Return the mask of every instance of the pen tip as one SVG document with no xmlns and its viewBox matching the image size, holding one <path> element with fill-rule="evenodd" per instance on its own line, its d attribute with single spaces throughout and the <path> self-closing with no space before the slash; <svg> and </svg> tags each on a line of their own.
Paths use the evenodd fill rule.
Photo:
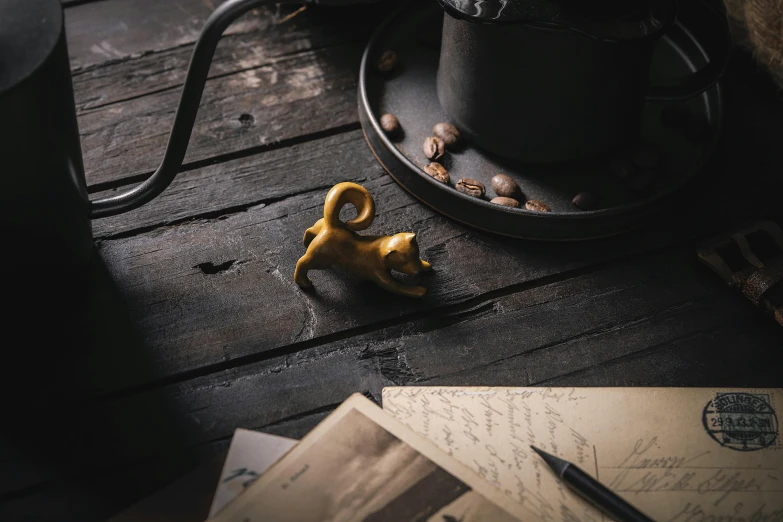
<svg viewBox="0 0 783 522">
<path fill-rule="evenodd" d="M 565 471 L 570 464 L 570 463 L 564 460 L 558 458 L 550 454 L 531 445 L 530 447 L 542 458 L 545 462 L 561 479 Z"/>
</svg>

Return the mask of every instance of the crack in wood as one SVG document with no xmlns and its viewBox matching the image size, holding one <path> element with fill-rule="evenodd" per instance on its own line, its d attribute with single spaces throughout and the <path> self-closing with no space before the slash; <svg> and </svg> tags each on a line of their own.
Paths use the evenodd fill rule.
<svg viewBox="0 0 783 522">
<path fill-rule="evenodd" d="M 239 67 L 230 71 L 208 75 L 207 82 L 231 77 L 281 64 L 304 57 L 314 56 L 319 52 L 343 45 L 354 40 L 336 41 L 328 45 L 318 46 L 282 53 L 271 58 L 267 61 L 245 67 Z M 84 103 L 77 105 L 77 115 L 88 114 L 120 104 L 159 94 L 165 93 L 181 89 L 184 83 L 180 82 L 155 89 L 149 89 L 140 93 L 124 97 L 120 97 L 104 103 L 93 103 L 86 107 Z M 113 66 L 141 58 L 152 56 L 180 48 L 192 48 L 194 43 L 187 43 L 175 47 L 157 50 L 151 50 L 141 53 L 78 69 L 72 74 L 77 81 L 79 76 L 109 66 Z M 209 88 L 210 83 L 206 83 L 205 90 Z"/>
<path fill-rule="evenodd" d="M 74 7 L 91 3 L 103 2 L 108 0 L 60 0 L 62 5 L 66 9 Z"/>
<path fill-rule="evenodd" d="M 213 275 L 228 271 L 235 264 L 236 260 L 230 260 L 225 262 L 216 264 L 212 262 L 206 262 L 200 263 L 192 268 L 199 268 L 203 274 L 208 275 Z"/>
<path fill-rule="evenodd" d="M 403 325 L 414 320 L 436 319 L 446 316 L 463 313 L 469 310 L 478 309 L 488 301 L 493 301 L 506 296 L 601 271 L 647 254 L 650 252 L 634 254 L 618 258 L 612 261 L 574 269 L 489 291 L 457 303 L 425 310 L 418 310 L 414 312 L 364 325 L 353 327 L 257 353 L 241 356 L 202 366 L 192 370 L 187 370 L 156 379 L 145 383 L 94 395 L 91 400 L 113 400 L 200 378 L 245 366 L 275 359 L 283 356 L 297 354 L 312 349 L 384 330 L 388 328 Z M 676 249 L 674 247 L 662 247 L 655 252 L 663 252 Z M 314 360 L 322 358 L 326 354 L 322 352 L 313 355 Z M 306 362 L 306 358 L 297 362 Z"/>
<path fill-rule="evenodd" d="M 696 332 L 689 333 L 643 349 L 639 351 L 623 355 L 606 360 L 588 368 L 583 368 L 548 378 L 536 381 L 531 381 L 531 385 L 538 386 L 556 382 L 556 381 L 609 367 L 628 360 L 640 359 L 649 355 L 666 349 L 681 342 L 708 335 L 721 330 L 725 325 L 717 325 L 712 327 L 703 329 Z"/>
<path fill-rule="evenodd" d="M 188 163 L 183 163 L 179 171 L 181 173 L 261 154 L 286 148 L 359 130 L 361 127 L 358 121 L 290 138 L 234 151 L 228 153 L 215 155 L 209 158 Z M 88 193 L 93 194 L 97 192 L 117 189 L 143 182 L 151 176 L 154 172 L 148 172 L 143 174 L 135 175 L 95 184 L 88 186 Z"/>
<path fill-rule="evenodd" d="M 475 366 L 470 371 L 493 367 L 512 360 L 525 358 L 551 349 L 587 339 L 603 335 L 614 331 L 625 330 L 637 325 L 670 315 L 675 311 L 692 306 L 698 302 L 690 300 L 673 305 L 644 316 L 623 321 L 608 324 L 560 339 L 555 342 L 543 344 L 532 349 L 517 353 Z M 462 374 L 463 370 L 458 372 L 435 375 L 422 380 L 420 384 L 425 384 L 430 381 Z M 531 380 L 528 372 L 528 385 L 538 385 L 560 377 L 558 376 L 538 381 Z M 660 344 L 659 346 L 664 346 L 680 340 L 691 338 L 694 334 L 688 334 Z M 421 330 L 425 332 L 431 330 Z"/>
<path fill-rule="evenodd" d="M 417 381 L 415 373 L 409 366 L 406 361 L 404 348 L 399 342 L 395 344 L 387 344 L 376 347 L 372 345 L 367 346 L 358 354 L 357 359 L 361 361 L 370 360 L 374 362 L 377 370 L 383 378 L 396 385 L 410 384 Z"/>
<path fill-rule="evenodd" d="M 151 232 L 161 228 L 172 228 L 187 223 L 191 223 L 195 221 L 202 221 L 219 220 L 224 219 L 233 215 L 245 212 L 250 209 L 256 208 L 275 203 L 279 203 L 291 198 L 314 192 L 323 191 L 329 189 L 332 185 L 317 187 L 299 192 L 277 197 L 253 202 L 232 207 L 225 207 L 219 210 L 197 214 L 180 219 L 148 226 L 140 227 L 114 234 L 96 235 L 96 241 L 104 241 L 124 239 L 136 236 L 140 234 Z M 252 224 L 257 225 L 263 223 L 263 221 Z M 274 219 L 281 217 L 277 216 Z"/>
</svg>

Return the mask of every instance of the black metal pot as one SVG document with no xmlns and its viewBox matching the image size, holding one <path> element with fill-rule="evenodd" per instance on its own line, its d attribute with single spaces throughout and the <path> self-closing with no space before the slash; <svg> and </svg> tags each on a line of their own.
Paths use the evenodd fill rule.
<svg viewBox="0 0 783 522">
<path fill-rule="evenodd" d="M 439 99 L 446 113 L 469 140 L 490 153 L 525 162 L 554 162 L 603 154 L 638 137 L 641 109 L 645 99 L 678 100 L 697 95 L 714 84 L 725 69 L 730 50 L 730 40 L 725 12 L 722 7 L 707 5 L 706 0 L 668 0 L 608 0 L 590 1 L 550 0 L 546 2 L 533 2 L 529 0 L 438 0 L 445 11 L 437 86 Z M 684 18 L 697 19 L 688 27 L 700 27 L 699 39 L 711 59 L 708 66 L 687 78 L 675 79 L 668 85 L 650 86 L 647 78 L 655 44 L 671 25 Z"/>
</svg>

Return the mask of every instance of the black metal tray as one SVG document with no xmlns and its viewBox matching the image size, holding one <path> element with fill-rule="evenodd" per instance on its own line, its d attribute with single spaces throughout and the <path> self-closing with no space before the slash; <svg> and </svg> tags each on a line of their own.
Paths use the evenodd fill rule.
<svg viewBox="0 0 783 522">
<path fill-rule="evenodd" d="M 700 96 L 678 103 L 690 113 L 690 121 L 701 125 L 701 133 L 689 132 L 687 128 L 664 125 L 660 114 L 671 102 L 645 102 L 640 133 L 641 141 L 657 150 L 661 158 L 654 183 L 641 194 L 611 173 L 608 164 L 609 158 L 595 158 L 578 162 L 553 165 L 522 164 L 498 158 L 468 144 L 455 152 L 448 152 L 441 161 L 450 173 L 451 181 L 447 186 L 429 177 L 422 169 L 428 162 L 422 151 L 422 145 L 436 123 L 449 121 L 438 100 L 435 81 L 438 62 L 443 12 L 433 3 L 413 2 L 393 15 L 380 26 L 366 48 L 360 69 L 359 116 L 366 139 L 377 160 L 396 181 L 418 199 L 444 215 L 482 230 L 515 237 L 543 240 L 579 240 L 609 236 L 634 229 L 652 220 L 672 204 L 676 196 L 698 172 L 717 142 L 722 119 L 722 100 L 720 86 L 715 85 Z M 651 79 L 662 80 L 683 76 L 702 67 L 707 60 L 699 44 L 679 21 L 657 45 L 651 69 Z M 498 172 L 515 178 L 526 198 L 544 201 L 552 211 L 545 213 L 500 206 L 489 202 L 494 195 L 489 181 Z M 462 177 L 476 179 L 488 187 L 485 199 L 472 198 L 457 191 L 453 184 Z M 392 113 L 400 120 L 403 133 L 392 141 L 381 130 L 379 119 L 383 113 Z M 394 50 L 399 58 L 398 65 L 390 75 L 378 74 L 373 65 L 385 50 Z M 585 212 L 572 205 L 573 195 L 587 190 L 599 199 L 599 209 Z"/>
</svg>

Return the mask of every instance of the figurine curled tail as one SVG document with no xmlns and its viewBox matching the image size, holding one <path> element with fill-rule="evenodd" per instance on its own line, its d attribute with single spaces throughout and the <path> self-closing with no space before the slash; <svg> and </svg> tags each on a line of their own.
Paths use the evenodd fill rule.
<svg viewBox="0 0 783 522">
<path fill-rule="evenodd" d="M 431 270 L 431 265 L 419 258 L 419 248 L 414 234 L 406 232 L 388 236 L 361 236 L 354 232 L 370 227 L 375 215 L 375 204 L 369 192 L 363 187 L 355 183 L 346 182 L 335 185 L 327 194 L 324 209 L 324 217 L 316 222 L 314 226 L 305 231 L 303 242 L 308 251 L 297 262 L 294 279 L 301 288 L 309 288 L 313 285 L 307 275 L 310 269 L 324 269 L 336 264 L 363 278 L 371 280 L 386 290 L 406 296 L 421 297 L 426 293 L 426 287 L 403 284 L 392 277 L 391 269 L 414 276 L 422 271 Z M 350 202 L 357 210 L 357 217 L 344 223 L 339 220 L 340 210 Z"/>
</svg>

